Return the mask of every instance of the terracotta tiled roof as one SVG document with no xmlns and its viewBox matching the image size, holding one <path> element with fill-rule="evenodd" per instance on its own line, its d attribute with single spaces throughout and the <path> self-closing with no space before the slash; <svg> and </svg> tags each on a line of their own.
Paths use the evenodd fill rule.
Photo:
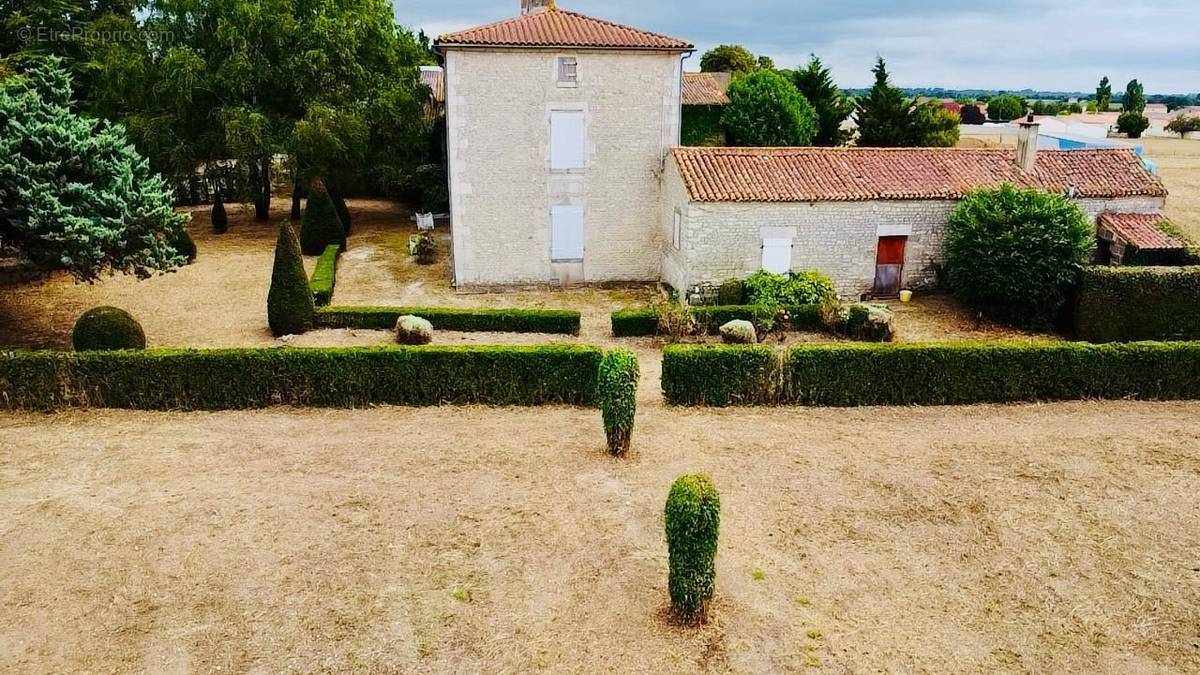
<svg viewBox="0 0 1200 675">
<path fill-rule="evenodd" d="M 434 44 L 439 47 L 463 46 L 470 47 L 564 47 L 610 49 L 634 49 L 684 51 L 692 49 L 693 45 L 683 40 L 614 23 L 559 9 L 551 9 L 440 36 Z"/>
<path fill-rule="evenodd" d="M 729 103 L 729 99 L 726 93 L 731 77 L 731 73 L 693 72 L 685 72 L 682 79 L 682 101 L 684 105 L 721 105 Z"/>
<path fill-rule="evenodd" d="M 445 102 L 444 70 L 439 67 L 421 67 L 419 74 L 421 83 L 429 87 L 431 91 L 431 100 L 436 104 L 441 104 Z"/>
<path fill-rule="evenodd" d="M 672 151 L 692 200 L 700 202 L 768 202 L 933 199 L 957 199 L 973 189 L 1007 184 L 1064 193 L 1074 184 L 1077 197 L 1167 196 L 1160 180 L 1150 173 L 1131 149 L 1039 150 L 1035 171 L 1027 174 L 1016 163 L 1012 149 L 906 148 L 772 148 L 676 147 Z"/>
<path fill-rule="evenodd" d="M 1118 213 L 1106 212 L 1101 214 L 1098 219 L 1099 224 L 1107 227 L 1140 250 L 1182 249 L 1188 247 L 1186 242 L 1168 233 L 1169 229 L 1163 227 L 1169 223 L 1162 213 Z"/>
</svg>

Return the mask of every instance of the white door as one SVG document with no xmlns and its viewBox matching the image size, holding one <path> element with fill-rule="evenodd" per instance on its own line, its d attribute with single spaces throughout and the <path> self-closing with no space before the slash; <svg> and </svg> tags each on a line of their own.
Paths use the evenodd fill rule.
<svg viewBox="0 0 1200 675">
<path fill-rule="evenodd" d="M 551 259 L 556 262 L 563 261 L 581 261 L 584 256 L 584 243 L 583 232 L 584 214 L 582 206 L 572 205 L 551 206 Z"/>
<path fill-rule="evenodd" d="M 789 272 L 791 268 L 791 261 L 792 239 L 788 238 L 763 238 L 762 243 L 762 257 L 761 266 L 763 270 L 774 273 L 781 274 Z"/>
<path fill-rule="evenodd" d="M 586 138 L 584 113 L 580 111 L 551 111 L 550 118 L 550 169 L 557 170 L 582 169 L 586 164 Z"/>
</svg>

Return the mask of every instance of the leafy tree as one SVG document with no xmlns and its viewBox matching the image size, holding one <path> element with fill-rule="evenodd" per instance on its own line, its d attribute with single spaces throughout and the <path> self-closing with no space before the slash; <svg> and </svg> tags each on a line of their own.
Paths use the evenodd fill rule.
<svg viewBox="0 0 1200 675">
<path fill-rule="evenodd" d="M 0 81 L 0 249 L 14 250 L 39 266 L 67 270 L 79 280 L 92 281 L 105 271 L 130 273 L 142 278 L 180 266 L 187 258 L 173 246 L 180 241 L 187 218 L 172 211 L 172 194 L 160 176 L 151 172 L 147 162 L 129 143 L 122 127 L 72 113 L 71 82 L 59 59 L 52 57 L 19 74 Z"/>
<path fill-rule="evenodd" d="M 1096 90 L 1096 108 L 1097 112 L 1107 112 L 1110 107 L 1112 95 L 1112 88 L 1108 76 L 1103 76 Z"/>
<path fill-rule="evenodd" d="M 986 117 L 983 113 L 978 105 L 972 103 L 963 106 L 960 110 L 960 119 L 962 124 L 977 125 L 983 125 L 986 121 Z"/>
<path fill-rule="evenodd" d="M 1039 328 L 1051 327 L 1066 302 L 1069 291 L 1081 267 L 1092 256 L 1094 231 L 1087 218 L 1077 205 L 1061 195 L 1003 185 L 995 189 L 985 189 L 968 194 L 951 215 L 946 233 L 946 247 L 951 288 L 967 303 L 994 318 L 1021 326 Z"/>
<path fill-rule="evenodd" d="M 1025 100 L 1017 96 L 1009 95 L 1002 95 L 990 99 L 988 103 L 988 118 L 993 121 L 998 121 L 1007 122 L 1024 116 L 1026 112 L 1026 105 Z"/>
<path fill-rule="evenodd" d="M 744 47 L 739 45 L 720 45 L 702 55 L 700 65 L 702 72 L 721 72 L 750 73 L 757 69 L 758 63 L 752 53 Z"/>
<path fill-rule="evenodd" d="M 937 101 L 930 101 L 913 107 L 909 117 L 910 145 L 918 147 L 953 147 L 958 143 L 960 135 L 959 126 L 961 120 L 959 116 L 949 111 Z"/>
<path fill-rule="evenodd" d="M 1181 137 L 1185 137 L 1187 133 L 1200 132 L 1200 117 L 1180 115 L 1173 119 L 1164 127 L 1167 131 L 1180 134 Z"/>
<path fill-rule="evenodd" d="M 765 55 L 759 55 L 756 63 L 758 70 L 777 70 L 773 59 Z"/>
<path fill-rule="evenodd" d="M 272 333 L 277 336 L 301 333 L 311 327 L 315 310 L 313 297 L 304 268 L 298 239 L 290 224 L 285 220 L 280 226 L 275 250 L 272 274 L 267 303 L 268 321 Z"/>
<path fill-rule="evenodd" d="M 913 106 L 911 101 L 905 98 L 899 89 L 891 85 L 884 60 L 881 56 L 872 70 L 875 76 L 875 82 L 866 95 L 858 99 L 856 105 L 856 115 L 859 132 L 857 145 L 868 147 L 903 147 L 912 139 L 908 129 L 908 117 Z"/>
<path fill-rule="evenodd" d="M 852 135 L 850 131 L 842 129 L 842 124 L 854 110 L 854 103 L 843 94 L 833 81 L 830 70 L 824 66 L 817 56 L 811 55 L 808 64 L 803 68 L 792 72 L 792 80 L 798 90 L 814 108 L 817 116 L 818 128 L 812 140 L 813 145 L 822 146 L 834 146 L 846 144 Z"/>
<path fill-rule="evenodd" d="M 727 93 L 730 100 L 722 117 L 722 123 L 726 128 L 734 145 L 751 146 L 796 146 L 810 144 L 817 130 L 817 115 L 807 100 L 782 76 L 772 71 L 763 70 L 738 77 L 731 82 Z"/>
<path fill-rule="evenodd" d="M 1146 99 L 1144 93 L 1144 87 L 1137 79 L 1133 79 L 1127 85 L 1126 90 L 1122 98 L 1122 112 L 1143 113 L 1146 106 Z"/>
<path fill-rule="evenodd" d="M 1129 138 L 1140 138 L 1143 132 L 1149 127 L 1150 123 L 1149 119 L 1142 113 L 1137 111 L 1127 111 L 1122 113 L 1118 116 L 1117 123 L 1118 131 L 1127 134 Z"/>
</svg>

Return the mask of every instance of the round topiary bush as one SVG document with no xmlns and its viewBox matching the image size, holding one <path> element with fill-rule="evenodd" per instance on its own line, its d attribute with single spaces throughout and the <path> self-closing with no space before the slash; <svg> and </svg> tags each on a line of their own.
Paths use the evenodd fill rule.
<svg viewBox="0 0 1200 675">
<path fill-rule="evenodd" d="M 72 333 L 72 344 L 76 351 L 144 349 L 146 345 L 145 333 L 139 323 L 127 312 L 118 308 L 107 306 L 101 306 L 89 310 L 79 317 L 74 326 Z"/>
<path fill-rule="evenodd" d="M 288 222 L 284 221 L 280 226 L 276 247 L 270 288 L 268 295 L 268 322 L 273 334 L 277 336 L 302 333 L 311 327 L 315 311 L 313 297 L 303 265 L 300 248 L 295 232 Z"/>
<path fill-rule="evenodd" d="M 321 179 L 313 179 L 303 214 L 300 233 L 300 249 L 304 255 L 320 255 L 328 245 L 337 244 L 344 251 L 346 247 L 346 229 L 337 215 L 335 206 Z"/>
<path fill-rule="evenodd" d="M 410 345 L 422 345 L 429 344 L 433 337 L 433 326 L 428 320 L 412 315 L 403 315 L 398 317 L 395 327 L 397 341 L 401 344 Z"/>
<path fill-rule="evenodd" d="M 708 605 L 714 593 L 715 579 L 715 558 L 719 534 L 720 504 L 718 492 L 708 477 L 703 475 L 685 475 L 678 478 L 671 487 L 665 506 L 665 528 L 669 557 L 669 592 L 673 613 L 685 623 L 696 623 L 705 621 Z"/>
<path fill-rule="evenodd" d="M 1094 230 L 1088 219 L 1076 204 L 1061 195 L 1004 185 L 998 188 L 980 190 L 967 194 L 949 218 L 945 243 L 951 288 L 963 301 L 992 318 L 1022 327 L 1049 328 L 1058 319 L 1081 268 L 1091 257 L 1094 246 Z"/>
<path fill-rule="evenodd" d="M 228 220 L 226 211 L 220 195 L 216 195 L 211 212 L 211 223 L 213 234 L 223 234 L 227 232 L 228 228 Z"/>
<path fill-rule="evenodd" d="M 718 304 L 724 306 L 744 304 L 744 288 L 743 283 L 740 279 L 734 278 L 725 280 L 720 286 L 718 293 Z"/>
<path fill-rule="evenodd" d="M 624 456 L 629 450 L 636 411 L 636 392 L 639 375 L 639 364 L 636 356 L 632 351 L 625 349 L 615 349 L 605 353 L 599 364 L 597 382 L 597 399 L 602 415 L 609 453 L 615 456 Z"/>
</svg>

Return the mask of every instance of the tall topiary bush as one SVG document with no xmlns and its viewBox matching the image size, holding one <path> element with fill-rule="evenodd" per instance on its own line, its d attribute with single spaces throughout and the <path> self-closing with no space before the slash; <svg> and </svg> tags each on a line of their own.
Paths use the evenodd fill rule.
<svg viewBox="0 0 1200 675">
<path fill-rule="evenodd" d="M 703 475 L 685 475 L 678 478 L 671 487 L 665 506 L 665 527 L 669 557 L 669 576 L 668 585 L 672 609 L 678 618 L 687 623 L 697 623 L 705 620 L 709 603 L 714 593 L 715 579 L 715 559 L 719 535 L 720 503 L 718 492 L 708 477 Z"/>
<path fill-rule="evenodd" d="M 1048 328 L 1057 320 L 1081 269 L 1093 251 L 1093 228 L 1079 207 L 1061 195 L 1003 185 L 998 188 L 975 191 L 967 195 L 951 215 L 946 234 L 946 249 L 951 287 L 958 296 L 973 307 L 998 320 L 1025 327 Z"/>
<path fill-rule="evenodd" d="M 211 214 L 211 223 L 213 234 L 225 234 L 228 230 L 228 220 L 226 210 L 224 204 L 219 193 L 214 199 Z"/>
<path fill-rule="evenodd" d="M 303 265 L 299 243 L 292 227 L 285 221 L 280 226 L 275 252 L 271 283 L 268 296 L 268 320 L 271 331 L 276 336 L 301 333 L 312 326 L 314 315 L 314 302 Z"/>
<path fill-rule="evenodd" d="M 336 208 L 323 182 L 319 179 L 313 179 L 303 216 L 299 240 L 302 253 L 306 255 L 320 255 L 328 245 L 337 244 L 343 251 L 346 246 L 346 229 L 337 214 Z"/>
<path fill-rule="evenodd" d="M 639 366 L 636 354 L 626 349 L 615 349 L 606 353 L 599 364 L 597 383 L 597 400 L 601 409 L 604 429 L 606 434 L 608 450 L 613 456 L 624 456 L 629 450 L 631 437 L 636 411 L 636 392 L 639 375 Z"/>
<path fill-rule="evenodd" d="M 77 351 L 143 349 L 146 345 L 145 333 L 139 323 L 127 312 L 118 308 L 107 306 L 101 306 L 89 310 L 79 317 L 72 330 L 72 346 Z"/>
</svg>

